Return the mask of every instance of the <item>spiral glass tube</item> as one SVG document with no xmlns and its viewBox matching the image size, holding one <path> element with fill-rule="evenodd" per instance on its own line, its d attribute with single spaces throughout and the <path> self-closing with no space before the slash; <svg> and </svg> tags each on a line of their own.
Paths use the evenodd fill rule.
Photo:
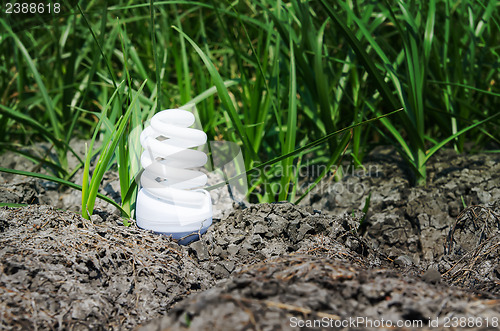
<svg viewBox="0 0 500 331">
<path fill-rule="evenodd" d="M 200 189 L 207 183 L 207 175 L 191 168 L 202 167 L 207 161 L 206 153 L 191 148 L 200 146 L 206 143 L 207 137 L 203 131 L 189 127 L 194 124 L 195 118 L 191 112 L 180 109 L 169 109 L 160 112 L 152 117 L 150 125 L 141 133 L 140 140 L 144 150 L 141 156 L 141 163 L 144 169 L 141 179 L 141 188 L 138 195 L 136 205 L 136 220 L 139 227 L 163 234 L 171 235 L 175 239 L 180 239 L 195 233 L 187 242 L 196 239 L 198 232 L 203 233 L 212 223 L 212 205 L 210 196 L 207 191 Z"/>
</svg>

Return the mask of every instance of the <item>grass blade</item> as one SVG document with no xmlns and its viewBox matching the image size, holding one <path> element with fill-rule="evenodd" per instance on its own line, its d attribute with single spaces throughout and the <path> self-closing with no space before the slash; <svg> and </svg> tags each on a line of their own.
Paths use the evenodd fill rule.
<svg viewBox="0 0 500 331">
<path fill-rule="evenodd" d="M 465 128 L 450 136 L 431 148 L 426 154 L 425 158 L 425 162 L 436 152 L 446 144 L 452 140 L 466 132 L 483 124 L 489 121 L 498 116 L 500 116 L 500 112 L 496 114 L 491 116 L 483 120 L 469 126 Z"/>
<path fill-rule="evenodd" d="M 21 175 L 29 177 L 42 179 L 57 183 L 77 190 L 82 191 L 82 186 L 66 180 L 56 177 L 27 171 L 23 171 L 19 170 L 0 167 L 0 172 L 3 172 L 17 175 Z M 121 206 L 112 199 L 100 193 L 97 193 L 96 196 L 101 199 L 111 204 L 117 208 L 123 213 Z"/>
<path fill-rule="evenodd" d="M 254 160 L 258 160 L 259 158 L 248 138 L 242 123 L 232 101 L 222 78 L 212 62 L 208 57 L 194 41 L 181 30 L 173 25 L 173 28 L 181 34 L 192 46 L 198 54 L 204 63 L 212 78 L 217 89 L 217 91 L 222 103 L 226 108 L 233 124 L 235 126 L 237 135 L 241 138 L 245 149 L 248 151 Z"/>
<path fill-rule="evenodd" d="M 122 136 L 131 113 L 147 81 L 144 81 L 143 83 L 136 93 L 126 112 L 118 122 L 116 131 L 112 134 L 112 140 L 107 145 L 100 156 L 95 170 L 91 180 L 89 192 L 87 200 L 82 206 L 83 217 L 87 218 L 92 214 L 96 196 L 103 176 L 118 144 Z M 130 217 L 130 214 L 125 213 L 126 217 Z"/>
<path fill-rule="evenodd" d="M 344 128 L 328 134 L 325 136 L 317 140 L 303 146 L 287 154 L 284 154 L 270 160 L 262 163 L 244 172 L 239 175 L 229 179 L 228 181 L 216 184 L 206 188 L 206 190 L 211 190 L 216 189 L 220 187 L 229 183 L 230 181 L 237 180 L 243 176 L 249 174 L 259 171 L 267 166 L 272 165 L 284 159 L 292 157 L 299 154 L 310 150 L 315 147 L 324 143 L 335 136 L 346 131 L 353 129 L 360 126 L 368 124 L 381 119 L 395 114 L 403 110 L 402 108 L 391 112 L 359 123 L 354 124 Z"/>
<path fill-rule="evenodd" d="M 99 121 L 94 131 L 88 150 L 86 147 L 86 154 L 83 173 L 82 186 L 82 217 L 89 217 L 87 210 L 87 204 L 89 200 L 90 193 L 89 189 L 90 177 L 90 163 L 92 156 L 93 147 L 101 126 L 101 123 L 105 121 L 107 111 L 111 106 L 115 98 L 121 87 L 125 84 L 125 80 L 118 85 L 118 89 L 116 89 L 103 109 L 99 117 Z"/>
<path fill-rule="evenodd" d="M 287 154 L 293 151 L 295 147 L 297 124 L 297 92 L 296 75 L 295 60 L 293 48 L 292 39 L 290 39 L 290 70 L 289 93 L 289 106 L 287 114 L 287 133 L 285 139 L 285 143 L 282 148 L 282 153 Z M 293 159 L 288 158 L 283 160 L 282 159 L 283 173 L 281 180 L 281 189 L 279 195 L 280 201 L 286 200 L 288 196 L 290 183 L 293 175 L 292 163 Z"/>
<path fill-rule="evenodd" d="M 63 137 L 60 130 L 60 126 L 53 102 L 47 91 L 46 87 L 38 70 L 36 66 L 29 53 L 20 40 L 17 36 L 4 21 L 5 20 L 0 20 L 0 24 L 2 24 L 7 32 L 14 40 L 18 48 L 21 52 L 26 62 L 30 69 L 37 84 L 45 104 L 49 117 L 52 127 L 54 133 L 54 137 L 59 140 Z"/>
</svg>

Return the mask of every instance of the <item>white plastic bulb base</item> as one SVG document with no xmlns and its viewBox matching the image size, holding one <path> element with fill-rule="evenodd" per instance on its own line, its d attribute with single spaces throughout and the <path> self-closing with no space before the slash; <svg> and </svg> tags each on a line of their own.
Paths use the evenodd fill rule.
<svg viewBox="0 0 500 331">
<path fill-rule="evenodd" d="M 208 192 L 204 190 L 197 191 L 202 192 L 205 196 L 201 206 L 181 206 L 150 194 L 147 190 L 141 189 L 138 194 L 136 206 L 136 217 L 137 225 L 141 228 L 151 230 L 157 233 L 167 235 L 178 241 L 179 244 L 185 245 L 193 241 L 198 240 L 200 234 L 204 234 L 212 223 L 212 204 L 210 196 Z"/>
</svg>

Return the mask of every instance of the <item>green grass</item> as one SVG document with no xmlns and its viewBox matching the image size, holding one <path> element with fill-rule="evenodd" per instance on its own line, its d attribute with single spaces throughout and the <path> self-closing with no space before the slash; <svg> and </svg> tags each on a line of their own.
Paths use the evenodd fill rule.
<svg viewBox="0 0 500 331">
<path fill-rule="evenodd" d="M 135 5 L 119 0 L 108 6 L 101 0 L 84 3 L 57 19 L 57 24 L 29 28 L 16 33 L 0 18 L 0 129 L 5 132 L 0 143 L 1 151 L 15 151 L 39 164 L 40 170 L 60 179 L 61 184 L 69 182 L 77 169 L 84 169 L 82 214 L 87 217 L 91 214 L 100 179 L 107 170 L 117 170 L 120 177 L 121 207 L 125 216 L 133 215 L 138 170 L 138 136 L 143 124 L 159 110 L 195 104 L 202 125 L 210 140 L 223 140 L 237 142 L 242 149 L 248 176 L 250 200 L 254 202 L 300 201 L 308 191 L 300 187 L 304 179 L 299 169 L 325 166 L 318 176 L 308 180 L 316 184 L 342 161 L 350 161 L 353 167 L 362 167 L 365 155 L 377 144 L 393 144 L 410 167 L 414 185 L 426 185 L 426 162 L 446 144 L 462 154 L 468 142 L 477 151 L 499 150 L 499 106 L 500 20 L 497 2 L 468 0 L 458 2 L 432 0 L 427 2 L 381 1 L 298 1 L 261 0 L 257 1 L 151 1 Z M 87 155 L 75 169 L 68 166 L 68 153 L 73 153 L 70 140 L 75 137 L 90 141 Z M 29 155 L 20 147 L 47 141 L 55 154 Z M 400 108 L 404 110 L 390 116 L 380 117 Z M 94 157 L 98 161 L 92 169 L 90 160 Z M 335 175 L 338 180 L 344 175 L 338 170 Z"/>
<path fill-rule="evenodd" d="M 429 97 L 428 80 L 434 75 L 429 71 L 434 66 L 440 67 L 440 62 L 447 67 L 447 58 L 440 57 L 435 36 L 436 14 L 436 1 L 430 1 L 425 4 L 415 5 L 408 5 L 400 1 L 395 7 L 383 2 L 371 7 L 367 10 L 384 14 L 385 20 L 374 27 L 370 26 L 371 21 L 355 14 L 355 8 L 351 8 L 346 4 L 339 4 L 355 26 L 351 27 L 324 1 L 320 1 L 328 14 L 337 25 L 361 61 L 368 74 L 375 79 L 377 91 L 385 101 L 394 107 L 402 106 L 406 110 L 400 117 L 400 125 L 394 125 L 391 119 L 382 119 L 383 124 L 392 137 L 387 137 L 399 149 L 400 153 L 413 170 L 414 182 L 418 185 L 426 185 L 426 161 L 438 150 L 451 140 L 458 139 L 463 142 L 465 132 L 493 119 L 495 115 L 493 106 L 489 111 L 483 112 L 474 124 L 461 124 L 461 131 L 457 127 L 457 118 L 449 111 L 450 121 L 443 124 L 449 128 L 439 142 L 429 134 L 428 126 L 435 115 L 431 109 L 433 100 Z M 372 35 L 384 24 L 390 24 L 391 33 L 398 38 L 376 38 Z M 482 18 L 485 22 L 492 17 L 491 4 Z M 497 54 L 493 52 L 489 66 L 499 60 Z M 450 47 L 450 39 L 446 38 L 440 47 Z M 354 28 L 359 29 L 360 34 L 358 36 L 353 32 Z M 486 72 L 486 76 L 491 76 L 491 72 Z M 461 117 L 469 118 L 469 114 Z"/>
</svg>

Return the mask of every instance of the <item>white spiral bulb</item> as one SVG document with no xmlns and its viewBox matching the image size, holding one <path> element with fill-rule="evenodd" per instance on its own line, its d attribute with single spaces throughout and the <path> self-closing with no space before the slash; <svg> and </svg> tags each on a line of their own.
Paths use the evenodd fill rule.
<svg viewBox="0 0 500 331">
<path fill-rule="evenodd" d="M 210 194 L 201 188 L 207 183 L 207 177 L 204 173 L 190 169 L 205 165 L 207 158 L 205 153 L 192 149 L 206 143 L 207 137 L 204 132 L 190 127 L 195 121 L 194 115 L 190 112 L 180 109 L 169 109 L 158 113 L 152 117 L 150 125 L 141 133 L 140 140 L 144 150 L 141 156 L 141 163 L 144 169 L 141 179 L 141 185 L 136 204 L 136 219 L 139 227 L 170 235 L 177 239 L 198 231 L 204 232 L 211 223 L 212 213 Z"/>
</svg>

